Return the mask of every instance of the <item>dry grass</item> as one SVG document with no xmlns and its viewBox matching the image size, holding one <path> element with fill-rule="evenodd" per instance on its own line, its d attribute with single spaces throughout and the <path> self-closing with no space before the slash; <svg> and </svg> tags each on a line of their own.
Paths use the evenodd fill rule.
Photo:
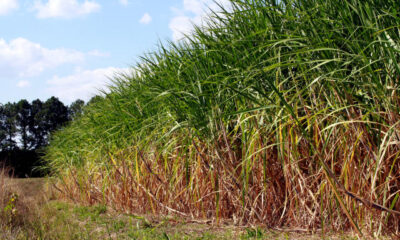
<svg viewBox="0 0 400 240">
<path fill-rule="evenodd" d="M 44 179 L 13 179 L 10 175 L 11 170 L 4 168 L 0 169 L 0 229 L 2 230 L 0 234 L 1 239 L 21 239 L 34 233 L 34 230 L 32 224 L 40 217 L 38 214 L 38 210 L 43 203 L 47 202 L 47 195 L 44 190 Z"/>
<path fill-rule="evenodd" d="M 327 239 L 357 239 L 355 233 L 349 232 L 339 232 L 323 235 L 322 231 L 312 232 L 300 228 L 281 229 L 270 229 L 257 227 L 235 226 L 232 221 L 222 221 L 219 226 L 207 221 L 190 221 L 186 218 L 148 214 L 140 216 L 122 214 L 106 207 L 103 205 L 85 206 L 57 201 L 48 201 L 49 197 L 38 196 L 40 192 L 45 196 L 50 196 L 45 187 L 46 179 L 13 179 L 2 175 L 0 178 L 0 186 L 2 201 L 1 209 L 6 206 L 13 192 L 20 196 L 16 202 L 17 215 L 13 216 L 12 221 L 7 221 L 3 214 L 0 220 L 0 239 L 4 240 L 35 239 L 51 240 L 108 239 L 195 239 L 204 240 L 219 239 L 223 240 L 236 239 L 319 239 L 323 236 Z"/>
</svg>

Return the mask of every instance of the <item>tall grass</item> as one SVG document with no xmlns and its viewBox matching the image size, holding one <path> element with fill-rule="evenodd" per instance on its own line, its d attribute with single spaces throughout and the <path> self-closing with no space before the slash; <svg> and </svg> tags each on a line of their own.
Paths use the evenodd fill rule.
<svg viewBox="0 0 400 240">
<path fill-rule="evenodd" d="M 109 94 L 86 108 L 84 115 L 54 135 L 46 156 L 49 165 L 61 180 L 59 187 L 67 197 L 89 203 L 106 203 L 122 211 L 180 215 L 189 218 L 203 218 L 218 222 L 222 219 L 232 219 L 238 224 L 261 223 L 271 227 L 290 226 L 310 229 L 335 230 L 352 228 L 360 233 L 368 231 L 378 235 L 388 230 L 399 231 L 399 215 L 387 211 L 400 208 L 398 200 L 399 172 L 399 100 L 400 2 L 393 0 L 289 0 L 275 1 L 235 0 L 227 10 L 222 7 L 209 16 L 206 26 L 196 28 L 183 42 L 162 44 L 157 52 L 146 54 L 130 74 L 117 74 Z"/>
<path fill-rule="evenodd" d="M 28 237 L 31 232 L 25 231 L 30 222 L 35 216 L 32 211 L 32 210 L 37 204 L 31 200 L 20 195 L 21 192 L 19 188 L 13 184 L 13 170 L 3 165 L 0 169 L 0 239 L 28 239 Z"/>
</svg>

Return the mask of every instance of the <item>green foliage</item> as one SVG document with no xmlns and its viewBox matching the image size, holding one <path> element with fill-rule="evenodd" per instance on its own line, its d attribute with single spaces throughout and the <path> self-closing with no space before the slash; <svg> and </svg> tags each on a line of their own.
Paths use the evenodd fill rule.
<svg viewBox="0 0 400 240">
<path fill-rule="evenodd" d="M 7 219 L 5 220 L 7 224 L 12 224 L 14 220 L 18 213 L 18 209 L 17 209 L 16 205 L 18 201 L 18 195 L 14 193 L 13 195 L 12 193 L 8 201 L 8 202 L 5 206 L 1 212 L 0 210 L 0 215 L 3 219 Z"/>
<path fill-rule="evenodd" d="M 277 122 L 290 118 L 296 119 L 299 127 L 304 127 L 302 119 L 319 115 L 336 116 L 335 122 L 326 122 L 325 126 L 346 120 L 345 111 L 351 106 L 356 106 L 371 122 L 384 121 L 374 113 L 398 109 L 394 97 L 397 93 L 398 54 L 399 42 L 397 1 L 368 1 L 362 4 L 358 1 L 312 1 L 308 0 L 288 1 L 233 1 L 233 12 L 226 10 L 210 19 L 206 28 L 199 28 L 184 41 L 160 47 L 159 51 L 146 55 L 131 75 L 116 75 L 110 94 L 93 102 L 85 115 L 55 137 L 48 153 L 50 163 L 68 164 L 78 161 L 77 155 L 88 151 L 99 154 L 106 150 L 140 144 L 149 138 L 162 140 L 183 128 L 200 136 L 201 140 L 209 140 L 220 134 L 219 129 L 215 125 L 219 122 L 234 129 L 243 113 L 263 115 L 262 128 L 273 129 Z M 53 153 L 60 154 L 73 161 L 65 161 L 65 158 L 52 157 Z"/>
<path fill-rule="evenodd" d="M 102 214 L 106 213 L 106 206 L 102 205 L 97 205 L 99 206 L 87 207 L 76 207 L 74 210 L 74 211 L 81 219 L 82 220 L 89 218 L 93 221 L 97 219 Z"/>
<path fill-rule="evenodd" d="M 246 233 L 248 234 L 244 235 L 244 239 L 262 239 L 264 234 L 263 235 L 263 230 L 259 228 L 248 228 L 247 230 L 246 228 Z"/>
</svg>

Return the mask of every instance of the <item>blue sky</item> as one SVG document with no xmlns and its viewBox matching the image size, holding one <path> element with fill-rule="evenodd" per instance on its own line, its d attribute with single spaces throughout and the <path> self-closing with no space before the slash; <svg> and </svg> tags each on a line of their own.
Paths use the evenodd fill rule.
<svg viewBox="0 0 400 240">
<path fill-rule="evenodd" d="M 33 100 L 39 98 L 44 100 L 51 96 L 56 96 L 67 104 L 79 98 L 86 101 L 106 85 L 109 81 L 107 77 L 111 77 L 115 72 L 129 71 L 129 66 L 135 65 L 139 57 L 145 53 L 156 49 L 158 42 L 177 41 L 182 38 L 182 33 L 190 32 L 192 22 L 199 24 L 202 18 L 206 15 L 208 7 L 215 8 L 212 0 L 0 0 L 0 103 L 17 101 L 21 99 Z"/>
</svg>

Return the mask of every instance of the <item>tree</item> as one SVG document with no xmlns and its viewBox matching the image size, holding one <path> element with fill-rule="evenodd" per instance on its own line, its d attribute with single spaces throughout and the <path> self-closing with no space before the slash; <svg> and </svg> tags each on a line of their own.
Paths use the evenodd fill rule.
<svg viewBox="0 0 400 240">
<path fill-rule="evenodd" d="M 4 123 L 5 135 L 6 135 L 3 146 L 3 149 L 8 150 L 12 150 L 16 148 L 17 146 L 15 139 L 15 137 L 17 132 L 16 123 L 16 104 L 14 103 L 8 103 L 4 105 L 3 111 Z"/>
<path fill-rule="evenodd" d="M 36 150 L 48 144 L 49 137 L 52 132 L 63 126 L 71 119 L 71 120 L 82 113 L 82 108 L 85 104 L 83 100 L 78 100 L 72 103 L 70 109 L 66 106 L 56 97 L 51 97 L 45 103 L 38 99 L 33 101 L 30 103 L 26 100 L 21 100 L 17 103 L 8 103 L 4 105 L 0 105 L 0 151 L 10 151 L 19 148 L 22 150 Z"/>
<path fill-rule="evenodd" d="M 28 101 L 24 99 L 25 100 L 20 100 L 16 105 L 16 122 L 17 130 L 21 139 L 22 149 L 24 150 L 28 150 L 33 146 L 32 139 L 30 132 L 29 133 L 31 122 L 33 121 L 32 114 L 32 106 Z"/>
<path fill-rule="evenodd" d="M 0 151 L 2 151 L 4 150 L 5 142 L 7 136 L 6 132 L 7 134 L 5 123 L 6 119 L 4 110 L 4 106 L 2 105 L 0 105 Z"/>
<path fill-rule="evenodd" d="M 69 119 L 68 118 L 68 109 L 59 99 L 55 97 L 52 97 L 46 101 L 43 105 L 43 109 L 45 124 L 45 130 L 47 142 L 50 134 L 54 131 L 67 123 Z"/>
<path fill-rule="evenodd" d="M 13 168 L 17 176 L 35 175 L 40 176 L 40 172 L 34 172 L 33 168 L 39 164 L 38 160 L 40 153 L 38 150 L 47 145 L 49 140 L 50 134 L 54 131 L 63 126 L 71 119 L 71 120 L 82 113 L 82 108 L 85 104 L 82 100 L 78 100 L 71 104 L 71 110 L 55 97 L 51 97 L 45 103 L 38 99 L 31 103 L 26 100 L 21 100 L 17 103 L 8 103 L 4 105 L 0 104 L 0 165 L 5 164 Z"/>
<path fill-rule="evenodd" d="M 43 110 L 43 103 L 41 100 L 37 99 L 37 100 L 32 101 L 31 108 L 31 116 L 32 114 L 31 121 L 29 127 L 29 132 L 31 133 L 32 137 L 32 148 L 34 149 L 38 149 L 43 146 L 46 145 L 46 126 L 45 114 Z"/>
<path fill-rule="evenodd" d="M 69 108 L 69 119 L 72 120 L 81 115 L 82 115 L 83 111 L 83 108 L 85 104 L 84 100 L 78 99 L 71 104 Z"/>
</svg>

